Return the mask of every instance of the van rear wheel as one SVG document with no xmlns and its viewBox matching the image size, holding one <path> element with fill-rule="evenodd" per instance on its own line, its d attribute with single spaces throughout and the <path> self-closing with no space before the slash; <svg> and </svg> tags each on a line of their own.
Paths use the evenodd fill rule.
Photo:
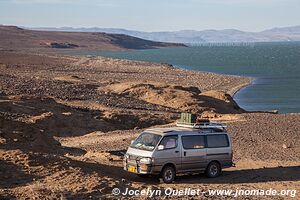
<svg viewBox="0 0 300 200">
<path fill-rule="evenodd" d="M 161 173 L 161 177 L 162 177 L 164 183 L 171 183 L 175 180 L 176 174 L 174 167 L 170 166 L 165 166 L 162 171 Z"/>
<path fill-rule="evenodd" d="M 205 175 L 211 178 L 214 178 L 220 175 L 221 173 L 221 167 L 219 163 L 217 162 L 211 162 L 207 167 L 205 173 L 207 174 Z"/>
</svg>

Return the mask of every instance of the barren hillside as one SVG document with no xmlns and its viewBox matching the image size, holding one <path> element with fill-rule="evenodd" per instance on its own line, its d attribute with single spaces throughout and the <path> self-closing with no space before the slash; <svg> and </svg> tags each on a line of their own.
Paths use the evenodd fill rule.
<svg viewBox="0 0 300 200">
<path fill-rule="evenodd" d="M 51 51 L 59 49 L 70 50 L 85 50 L 108 51 L 131 49 L 150 49 L 154 48 L 175 47 L 183 47 L 184 45 L 180 44 L 157 42 L 142 39 L 134 37 L 121 34 L 92 33 L 68 32 L 35 31 L 23 29 L 18 27 L 12 26 L 0 26 L 0 49 L 13 50 L 28 50 L 36 52 L 43 51 Z"/>
</svg>

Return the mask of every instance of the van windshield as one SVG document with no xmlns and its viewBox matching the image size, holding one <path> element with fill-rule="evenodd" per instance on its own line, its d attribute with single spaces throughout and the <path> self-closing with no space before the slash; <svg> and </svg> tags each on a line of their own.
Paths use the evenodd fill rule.
<svg viewBox="0 0 300 200">
<path fill-rule="evenodd" d="M 140 149 L 142 150 L 153 151 L 156 146 L 160 140 L 162 136 L 156 134 L 144 132 L 131 144 L 132 149 L 133 148 Z"/>
</svg>

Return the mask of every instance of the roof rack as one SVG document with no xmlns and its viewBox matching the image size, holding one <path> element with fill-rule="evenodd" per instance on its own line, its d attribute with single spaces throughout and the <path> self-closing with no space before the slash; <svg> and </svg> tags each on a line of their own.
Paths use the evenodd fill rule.
<svg viewBox="0 0 300 200">
<path fill-rule="evenodd" d="M 226 126 L 222 125 L 224 124 L 214 122 L 202 123 L 188 123 L 178 122 L 177 121 L 176 126 L 181 127 L 189 128 L 200 129 L 210 129 L 214 130 L 218 131 L 216 130 L 226 131 Z"/>
</svg>

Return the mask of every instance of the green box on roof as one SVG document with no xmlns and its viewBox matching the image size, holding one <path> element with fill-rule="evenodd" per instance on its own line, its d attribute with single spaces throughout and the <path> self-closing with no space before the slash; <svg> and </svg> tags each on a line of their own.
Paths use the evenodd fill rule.
<svg viewBox="0 0 300 200">
<path fill-rule="evenodd" d="M 196 114 L 188 113 L 181 113 L 180 122 L 183 123 L 187 123 L 191 124 L 192 123 L 196 123 L 197 116 Z"/>
</svg>

